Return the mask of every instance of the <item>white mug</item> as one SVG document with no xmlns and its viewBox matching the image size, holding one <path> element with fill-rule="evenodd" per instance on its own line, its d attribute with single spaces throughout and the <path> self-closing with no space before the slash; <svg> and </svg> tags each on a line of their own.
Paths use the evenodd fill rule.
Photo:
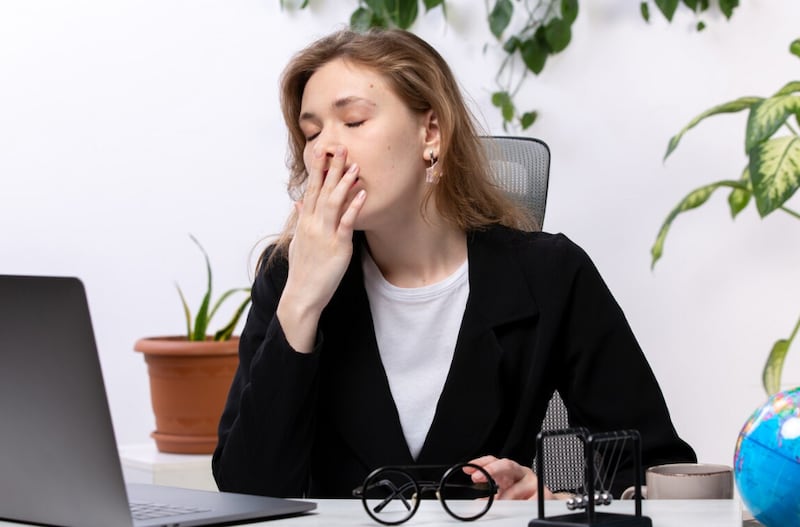
<svg viewBox="0 0 800 527">
<path fill-rule="evenodd" d="M 647 469 L 645 476 L 646 485 L 642 487 L 642 497 L 649 499 L 733 499 L 733 471 L 731 467 L 724 465 L 697 463 L 678 463 L 654 466 Z M 622 493 L 622 499 L 631 499 L 634 494 L 634 487 L 629 487 Z"/>
</svg>

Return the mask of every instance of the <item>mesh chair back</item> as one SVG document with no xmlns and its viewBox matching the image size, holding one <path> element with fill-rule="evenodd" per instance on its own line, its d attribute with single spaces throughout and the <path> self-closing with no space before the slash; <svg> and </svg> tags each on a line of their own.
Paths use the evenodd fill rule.
<svg viewBox="0 0 800 527">
<path fill-rule="evenodd" d="M 541 230 L 544 219 L 548 186 L 550 159 L 550 151 L 546 144 L 540 140 L 527 137 L 509 137 L 496 136 L 483 138 L 489 162 L 498 185 L 531 211 Z"/>
</svg>

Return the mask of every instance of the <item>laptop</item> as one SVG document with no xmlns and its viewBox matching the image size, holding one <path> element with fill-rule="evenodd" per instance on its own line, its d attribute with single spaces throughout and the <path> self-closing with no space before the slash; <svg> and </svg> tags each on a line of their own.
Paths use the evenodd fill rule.
<svg viewBox="0 0 800 527">
<path fill-rule="evenodd" d="M 84 287 L 76 277 L 0 276 L 0 519 L 51 525 L 82 527 L 108 527 L 199 526 L 292 516 L 312 511 L 317 505 L 306 501 L 194 490 L 142 484 L 125 484 L 110 415 Z M 141 511 L 134 515 L 132 505 Z"/>
</svg>

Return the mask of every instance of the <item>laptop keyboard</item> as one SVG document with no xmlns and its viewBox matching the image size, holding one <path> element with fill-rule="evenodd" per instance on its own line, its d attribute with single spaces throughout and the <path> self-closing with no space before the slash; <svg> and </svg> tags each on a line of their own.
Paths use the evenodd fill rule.
<svg viewBox="0 0 800 527">
<path fill-rule="evenodd" d="M 190 507 L 170 505 L 159 503 L 131 502 L 130 507 L 132 515 L 135 520 L 144 520 L 155 519 L 163 517 L 186 514 L 206 512 L 210 510 L 198 507 Z"/>
</svg>

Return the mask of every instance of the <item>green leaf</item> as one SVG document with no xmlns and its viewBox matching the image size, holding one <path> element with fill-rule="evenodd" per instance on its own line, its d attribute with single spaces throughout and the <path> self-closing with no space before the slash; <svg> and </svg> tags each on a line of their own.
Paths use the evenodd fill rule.
<svg viewBox="0 0 800 527">
<path fill-rule="evenodd" d="M 179 294 L 182 304 L 184 312 L 186 324 L 186 329 L 187 339 L 191 340 L 192 334 L 192 321 L 191 312 L 187 302 L 183 293 L 179 285 L 176 283 L 175 285 Z"/>
<path fill-rule="evenodd" d="M 790 52 L 796 56 L 800 57 L 800 39 L 795 39 L 790 45 Z"/>
<path fill-rule="evenodd" d="M 509 122 L 514 118 L 515 108 L 513 104 L 510 99 L 502 105 L 501 109 L 501 113 L 504 121 Z"/>
<path fill-rule="evenodd" d="M 561 18 L 566 22 L 571 25 L 576 19 L 579 11 L 579 7 L 578 0 L 562 0 L 561 5 Z"/>
<path fill-rule="evenodd" d="M 513 14 L 513 5 L 510 0 L 497 0 L 488 18 L 490 29 L 492 33 L 496 38 L 500 39 L 503 32 L 506 29 L 510 22 Z"/>
<path fill-rule="evenodd" d="M 750 159 L 749 168 L 753 191 L 760 216 L 764 217 L 783 205 L 795 192 L 800 185 L 800 138 L 795 136 L 785 136 L 772 139 L 755 147 L 750 153 Z"/>
<path fill-rule="evenodd" d="M 749 167 L 746 167 L 740 180 L 743 185 L 741 188 L 734 188 L 728 196 L 728 201 L 731 213 L 732 219 L 735 219 L 738 214 L 746 207 L 750 200 L 752 195 L 752 189 L 749 172 Z"/>
<path fill-rule="evenodd" d="M 511 54 L 515 52 L 519 47 L 521 42 L 518 37 L 514 35 L 507 40 L 503 45 L 503 49 L 506 53 Z"/>
<path fill-rule="evenodd" d="M 650 16 L 649 5 L 647 2 L 643 1 L 640 4 L 640 11 L 642 16 L 645 21 L 649 23 L 650 19 Z"/>
<path fill-rule="evenodd" d="M 532 111 L 530 112 L 526 112 L 521 116 L 520 121 L 521 126 L 523 130 L 528 128 L 533 125 L 535 121 L 538 116 L 537 112 Z"/>
<path fill-rule="evenodd" d="M 768 395 L 772 395 L 780 391 L 780 384 L 784 362 L 789 348 L 790 342 L 785 339 L 780 339 L 774 343 L 763 370 L 762 375 L 762 379 L 763 385 Z"/>
<path fill-rule="evenodd" d="M 219 308 L 224 302 L 228 298 L 232 295 L 239 292 L 248 292 L 251 290 L 247 288 L 232 288 L 225 292 L 220 297 L 215 303 L 208 317 L 209 321 L 213 318 Z"/>
<path fill-rule="evenodd" d="M 424 0 L 424 5 L 426 9 L 426 12 L 431 10 L 440 5 L 444 5 L 444 0 Z"/>
<path fill-rule="evenodd" d="M 719 0 L 719 5 L 720 9 L 728 20 L 732 15 L 733 11 L 739 4 L 739 0 Z"/>
<path fill-rule="evenodd" d="M 385 12 L 386 8 L 386 0 L 363 0 L 369 9 L 374 13 L 381 15 Z"/>
<path fill-rule="evenodd" d="M 227 325 L 215 333 L 214 338 L 215 341 L 224 340 L 229 340 L 233 333 L 238 322 L 252 298 L 249 295 L 237 308 L 232 318 Z M 245 291 L 249 291 L 246 288 Z"/>
<path fill-rule="evenodd" d="M 706 26 L 704 22 L 699 20 L 696 26 L 696 30 L 699 32 L 704 30 Z"/>
<path fill-rule="evenodd" d="M 203 254 L 205 260 L 207 272 L 207 289 L 199 309 L 195 318 L 194 326 L 194 330 L 189 340 L 201 341 L 205 339 L 208 323 L 208 312 L 210 300 L 212 293 L 212 272 L 209 258 L 205 250 L 196 238 L 190 234 L 191 240 L 196 244 Z"/>
<path fill-rule="evenodd" d="M 664 156 L 664 161 L 674 151 L 683 135 L 689 130 L 695 126 L 704 119 L 711 116 L 724 113 L 734 113 L 749 108 L 763 100 L 763 98 L 755 97 L 743 97 L 736 100 L 725 103 L 714 107 L 702 113 L 696 117 L 677 134 L 670 139 L 667 150 Z"/>
<path fill-rule="evenodd" d="M 354 31 L 361 32 L 365 32 L 371 27 L 374 13 L 369 9 L 364 7 L 360 7 L 351 14 L 350 21 L 350 26 Z"/>
<path fill-rule="evenodd" d="M 800 110 L 800 96 L 790 95 L 776 95 L 758 103 L 751 108 L 748 118 L 746 131 L 745 152 L 749 153 L 754 147 L 771 137 L 785 122 L 791 115 Z"/>
<path fill-rule="evenodd" d="M 536 74 L 540 73 L 543 69 L 549 52 L 534 38 L 526 39 L 520 46 L 520 50 L 523 61 L 528 69 Z"/>
<path fill-rule="evenodd" d="M 790 81 L 779 90 L 775 95 L 786 95 L 800 91 L 800 81 Z"/>
<path fill-rule="evenodd" d="M 563 20 L 558 18 L 553 18 L 545 27 L 545 37 L 551 50 L 556 53 L 561 51 L 567 47 L 571 39 L 571 26 Z"/>
<path fill-rule="evenodd" d="M 508 92 L 504 91 L 500 91 L 492 94 L 491 99 L 492 104 L 497 107 L 500 108 L 509 103 L 510 103 L 510 96 Z"/>
<path fill-rule="evenodd" d="M 698 6 L 698 0 L 683 0 L 683 2 L 687 7 L 693 11 L 696 11 Z"/>
<path fill-rule="evenodd" d="M 656 5 L 665 17 L 669 21 L 671 22 L 678 4 L 679 0 L 655 0 Z"/>
<path fill-rule="evenodd" d="M 406 30 L 412 26 L 418 15 L 418 0 L 384 0 L 385 8 L 388 17 L 394 25 L 402 29 Z"/>
<path fill-rule="evenodd" d="M 655 264 L 661 257 L 663 253 L 663 246 L 672 223 L 677 216 L 682 213 L 696 208 L 705 203 L 716 189 L 723 187 L 738 188 L 742 188 L 742 183 L 738 181 L 725 180 L 703 186 L 691 191 L 669 214 L 662 225 L 651 249 L 652 260 L 651 261 L 651 268 L 654 268 Z"/>
<path fill-rule="evenodd" d="M 492 94 L 491 101 L 494 106 L 499 108 L 504 121 L 504 130 L 507 122 L 509 122 L 514 118 L 515 108 L 513 102 L 509 93 L 505 91 L 500 91 Z"/>
</svg>

